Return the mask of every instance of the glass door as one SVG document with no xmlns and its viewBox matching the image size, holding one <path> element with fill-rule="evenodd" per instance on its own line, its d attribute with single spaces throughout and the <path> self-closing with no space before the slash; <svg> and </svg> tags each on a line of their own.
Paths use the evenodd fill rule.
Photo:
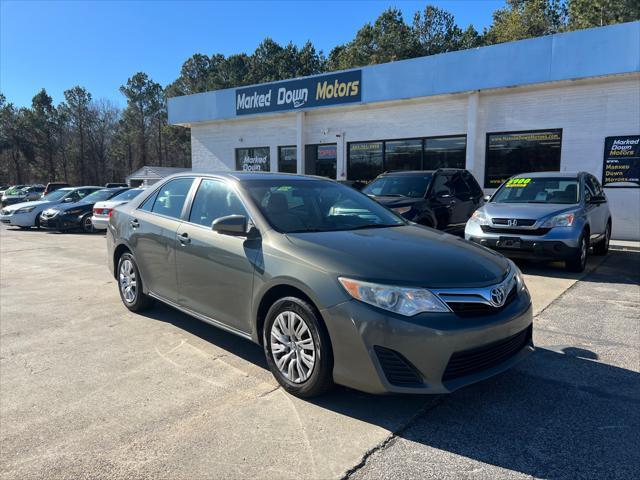
<svg viewBox="0 0 640 480">
<path fill-rule="evenodd" d="M 305 149 L 305 173 L 309 175 L 315 175 L 327 177 L 332 179 L 336 179 L 337 169 L 337 144 L 306 145 Z"/>
</svg>

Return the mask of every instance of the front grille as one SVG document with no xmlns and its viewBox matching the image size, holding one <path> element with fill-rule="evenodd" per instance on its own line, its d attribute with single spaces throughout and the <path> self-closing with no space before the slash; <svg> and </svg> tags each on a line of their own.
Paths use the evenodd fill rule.
<svg viewBox="0 0 640 480">
<path fill-rule="evenodd" d="M 465 351 L 454 353 L 451 358 L 443 375 L 443 381 L 447 381 L 466 376 L 489 369 L 502 363 L 513 357 L 531 342 L 532 334 L 532 327 L 531 324 L 528 328 L 512 336 L 489 345 Z"/>
<path fill-rule="evenodd" d="M 0 212 L 2 215 L 6 215 L 8 216 L 12 214 L 12 211 L 8 209 L 4 209 Z"/>
<path fill-rule="evenodd" d="M 518 219 L 500 218 L 493 218 L 492 223 L 496 225 L 508 225 L 509 220 L 516 220 L 517 222 L 517 226 L 532 226 L 536 223 L 536 219 L 524 219 L 516 218 Z"/>
<path fill-rule="evenodd" d="M 464 317 L 487 315 L 495 314 L 503 309 L 516 298 L 517 294 L 517 285 L 511 289 L 506 298 L 502 307 L 495 307 L 484 303 L 472 302 L 462 302 L 448 301 L 447 304 L 451 309 L 455 313 L 459 316 Z"/>
<path fill-rule="evenodd" d="M 420 375 L 414 366 L 399 353 L 391 349 L 378 346 L 374 346 L 374 350 L 377 356 L 383 371 L 390 384 L 403 387 L 418 387 L 423 385 Z"/>
<path fill-rule="evenodd" d="M 484 233 L 511 234 L 518 235 L 522 235 L 541 236 L 547 234 L 552 228 L 522 229 L 516 228 L 507 228 L 487 226 L 488 225 L 482 225 L 481 228 Z"/>
</svg>

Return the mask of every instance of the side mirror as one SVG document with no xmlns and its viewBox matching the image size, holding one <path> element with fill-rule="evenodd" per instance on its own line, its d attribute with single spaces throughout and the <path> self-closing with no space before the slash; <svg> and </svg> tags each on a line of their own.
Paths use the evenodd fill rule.
<svg viewBox="0 0 640 480">
<path fill-rule="evenodd" d="M 73 202 L 73 198 L 69 197 L 68 197 L 64 199 L 64 203 L 71 203 Z"/>
<path fill-rule="evenodd" d="M 485 195 L 483 198 L 483 199 L 485 202 L 489 202 L 491 198 L 491 195 Z"/>
<path fill-rule="evenodd" d="M 452 196 L 449 191 L 443 190 L 436 192 L 436 195 L 434 195 L 438 198 L 448 198 Z"/>
<path fill-rule="evenodd" d="M 606 197 L 603 195 L 594 195 L 589 201 L 589 203 L 594 204 L 598 204 L 605 203 L 606 201 Z"/>
<path fill-rule="evenodd" d="M 242 215 L 228 215 L 230 216 L 221 217 L 213 221 L 212 226 L 212 230 L 222 234 L 236 236 L 246 236 L 248 232 L 248 225 L 247 218 Z"/>
</svg>

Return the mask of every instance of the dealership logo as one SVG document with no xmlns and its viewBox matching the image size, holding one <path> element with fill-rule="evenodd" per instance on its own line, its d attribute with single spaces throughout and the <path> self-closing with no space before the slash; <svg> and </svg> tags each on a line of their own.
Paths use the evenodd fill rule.
<svg viewBox="0 0 640 480">
<path fill-rule="evenodd" d="M 303 108 L 326 106 L 352 102 L 357 102 L 361 100 L 361 70 L 352 71 L 325 75 L 318 77 L 300 79 L 281 82 L 274 84 L 240 88 L 235 91 L 236 115 L 292 110 Z"/>
<path fill-rule="evenodd" d="M 490 302 L 493 306 L 497 307 L 501 307 L 504 305 L 506 298 L 504 287 L 499 286 L 493 288 L 490 293 Z"/>
</svg>

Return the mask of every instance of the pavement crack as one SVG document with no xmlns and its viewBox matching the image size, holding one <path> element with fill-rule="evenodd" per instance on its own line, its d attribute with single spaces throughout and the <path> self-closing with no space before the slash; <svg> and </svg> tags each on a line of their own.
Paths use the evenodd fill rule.
<svg viewBox="0 0 640 480">
<path fill-rule="evenodd" d="M 413 415 L 382 441 L 365 452 L 359 462 L 344 473 L 340 478 L 340 480 L 348 480 L 363 467 L 365 466 L 369 458 L 376 453 L 384 449 L 395 440 L 411 426 L 415 422 L 430 412 L 443 403 L 445 397 L 442 394 L 434 399 L 432 403 L 427 402 Z"/>
</svg>

